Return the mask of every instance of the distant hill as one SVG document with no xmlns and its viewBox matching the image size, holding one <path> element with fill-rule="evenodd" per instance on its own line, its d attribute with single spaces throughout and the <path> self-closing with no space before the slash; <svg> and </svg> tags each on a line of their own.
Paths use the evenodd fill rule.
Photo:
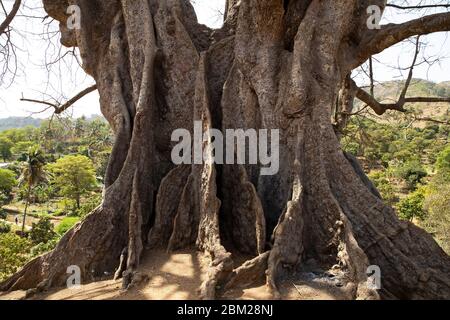
<svg viewBox="0 0 450 320">
<path fill-rule="evenodd" d="M 10 117 L 6 118 L 0 118 L 0 132 L 11 129 L 28 127 L 29 126 L 36 127 L 40 127 L 42 123 L 46 119 L 38 119 L 30 117 Z M 82 117 L 87 121 L 93 121 L 97 120 L 106 121 L 104 117 L 100 115 L 92 115 L 88 117 Z"/>
<path fill-rule="evenodd" d="M 408 90 L 407 97 L 450 97 L 450 81 L 437 83 L 421 79 L 413 79 Z M 387 81 L 376 85 L 374 91 L 376 99 L 381 102 L 388 103 L 396 102 L 404 86 L 405 81 Z M 429 117 L 442 117 L 449 113 L 450 107 L 450 103 L 415 103 L 413 104 L 406 105 L 406 109 L 414 110 L 419 112 L 423 115 Z M 361 106 L 362 104 L 358 101 L 357 105 Z"/>
<path fill-rule="evenodd" d="M 43 120 L 30 117 L 10 117 L 6 118 L 1 118 L 0 121 L 0 132 L 3 131 L 10 129 L 28 127 L 26 126 L 39 127 L 40 125 Z"/>
<path fill-rule="evenodd" d="M 450 83 L 448 80 L 447 82 L 435 83 L 430 81 L 419 79 L 413 79 L 409 88 L 407 96 L 442 97 L 450 97 Z M 399 96 L 404 86 L 404 81 L 388 81 L 377 85 L 375 88 L 375 96 L 379 99 L 387 99 L 397 97 Z"/>
<path fill-rule="evenodd" d="M 93 114 L 87 117 L 83 116 L 84 119 L 89 122 L 94 121 L 99 121 L 97 120 L 104 121 L 106 122 L 106 120 L 103 115 L 95 114 Z"/>
</svg>

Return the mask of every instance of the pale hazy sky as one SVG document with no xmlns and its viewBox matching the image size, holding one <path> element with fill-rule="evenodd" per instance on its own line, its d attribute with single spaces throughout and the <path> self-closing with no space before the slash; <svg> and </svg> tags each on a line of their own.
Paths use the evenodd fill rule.
<svg viewBox="0 0 450 320">
<path fill-rule="evenodd" d="M 51 64 L 50 70 L 46 70 L 43 66 L 52 61 L 58 54 L 60 47 L 54 45 L 58 36 L 56 23 L 50 24 L 49 29 L 54 37 L 54 41 L 41 40 L 44 33 L 44 24 L 41 17 L 45 16 L 39 0 L 24 0 L 26 7 L 21 10 L 21 15 L 15 19 L 14 26 L 22 35 L 14 34 L 19 60 L 18 73 L 12 85 L 8 78 L 0 86 L 0 118 L 12 116 L 30 116 L 33 112 L 42 110 L 41 106 L 18 101 L 22 95 L 28 98 L 42 99 L 49 95 L 60 100 L 62 96 L 68 98 L 93 83 L 92 79 L 86 75 L 80 68 L 74 68 L 75 61 L 68 59 L 68 65 L 61 63 Z M 414 77 L 432 80 L 438 82 L 450 80 L 450 39 L 447 39 L 449 33 L 438 33 L 422 38 L 429 44 L 424 54 L 427 58 L 437 56 L 443 57 L 440 63 L 435 63 L 430 66 L 424 63 L 416 67 Z M 406 68 L 412 61 L 412 44 L 400 44 L 384 52 L 376 57 L 388 67 L 375 62 L 375 75 L 377 80 L 382 81 L 402 78 L 402 74 L 397 70 L 399 65 Z M 194 4 L 200 22 L 213 27 L 221 27 L 221 18 L 219 13 L 224 11 L 224 0 L 195 0 Z M 69 112 L 75 116 L 96 114 L 100 113 L 98 98 L 98 94 L 94 92 L 79 101 Z M 385 22 L 401 22 L 415 17 L 402 13 L 401 15 L 388 13 L 385 18 Z M 51 111 L 32 115 L 36 117 L 47 117 L 51 115 Z M 14 0 L 6 0 L 6 5 L 11 6 Z M 34 19 L 25 18 L 33 13 Z M 62 48 L 64 53 L 68 49 Z M 405 69 L 403 76 L 407 73 Z"/>
</svg>

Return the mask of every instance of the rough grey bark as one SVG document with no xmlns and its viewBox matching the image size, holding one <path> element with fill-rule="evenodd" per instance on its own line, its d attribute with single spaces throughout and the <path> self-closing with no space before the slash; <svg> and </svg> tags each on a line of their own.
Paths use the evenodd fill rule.
<svg viewBox="0 0 450 320">
<path fill-rule="evenodd" d="M 1 290 L 10 290 L 63 285 L 67 266 L 75 264 L 81 267 L 84 281 L 94 280 L 106 271 L 122 274 L 125 286 L 131 285 L 146 247 L 161 247 L 173 250 L 193 246 L 210 254 L 212 262 L 207 279 L 200 289 L 203 298 L 209 299 L 217 297 L 217 289 L 251 283 L 265 276 L 269 287 L 277 296 L 279 283 L 310 264 L 325 270 L 336 266 L 346 273 L 353 298 L 378 299 L 378 293 L 366 287 L 366 268 L 374 263 L 382 269 L 382 298 L 450 298 L 450 259 L 428 234 L 408 222 L 399 221 L 393 209 L 386 206 L 375 191 L 368 188 L 367 179 L 356 164 L 343 153 L 333 126 L 332 115 L 345 77 L 371 53 L 361 47 L 362 39 L 378 37 L 371 32 L 364 34 L 366 1 L 272 0 L 228 1 L 226 20 L 221 30 L 213 30 L 198 24 L 192 6 L 185 0 L 143 1 L 121 0 L 44 0 L 45 10 L 60 22 L 64 45 L 79 46 L 85 71 L 95 78 L 101 98 L 102 111 L 116 132 L 116 142 L 107 172 L 104 203 L 64 237 L 54 251 L 35 260 L 0 286 Z M 193 130 L 193 120 L 202 120 L 204 129 L 281 129 L 279 174 L 261 177 L 259 165 L 237 166 L 206 164 L 176 167 L 171 160 L 171 133 L 178 128 Z M 65 9 L 70 2 L 82 8 L 82 28 L 73 32 L 65 28 Z M 239 251 L 251 257 L 243 266 L 234 265 L 233 254 Z M 409 34 L 390 26 L 398 41 Z M 210 154 L 211 136 L 204 144 Z M 369 42 L 375 53 L 381 47 Z M 431 30 L 438 24 L 432 19 Z"/>
</svg>

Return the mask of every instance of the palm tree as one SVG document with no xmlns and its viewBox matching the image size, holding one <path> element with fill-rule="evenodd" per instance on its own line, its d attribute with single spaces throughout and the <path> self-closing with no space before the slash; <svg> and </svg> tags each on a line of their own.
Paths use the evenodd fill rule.
<svg viewBox="0 0 450 320">
<path fill-rule="evenodd" d="M 35 146 L 30 148 L 28 152 L 26 161 L 26 165 L 23 169 L 20 179 L 20 185 L 27 185 L 26 202 L 23 216 L 22 229 L 22 235 L 24 232 L 28 206 L 29 206 L 30 198 L 33 188 L 41 182 L 45 180 L 45 176 L 44 169 L 45 161 L 42 150 L 39 147 Z"/>
</svg>

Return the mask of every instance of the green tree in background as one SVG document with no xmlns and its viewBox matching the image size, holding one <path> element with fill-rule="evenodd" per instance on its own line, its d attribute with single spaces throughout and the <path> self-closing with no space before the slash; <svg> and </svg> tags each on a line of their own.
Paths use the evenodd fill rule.
<svg viewBox="0 0 450 320">
<path fill-rule="evenodd" d="M 414 161 L 409 161 L 398 167 L 396 171 L 397 175 L 405 180 L 408 186 L 408 190 L 414 191 L 419 183 L 421 183 L 423 178 L 427 177 L 427 173 L 420 162 L 416 160 L 412 160 Z"/>
<path fill-rule="evenodd" d="M 29 149 L 34 146 L 34 143 L 30 141 L 20 141 L 16 143 L 15 143 L 13 147 L 11 149 L 12 154 L 14 157 L 14 159 L 21 160 L 26 160 L 26 159 L 28 152 Z"/>
<path fill-rule="evenodd" d="M 29 205 L 31 193 L 33 188 L 41 182 L 45 181 L 45 174 L 44 170 L 45 160 L 44 156 L 40 148 L 36 146 L 29 149 L 27 157 L 26 164 L 22 171 L 20 179 L 20 185 L 26 185 L 27 189 L 26 197 L 26 201 L 23 218 L 22 229 L 23 234 L 25 230 L 25 226 L 27 211 Z"/>
<path fill-rule="evenodd" d="M 13 146 L 13 145 L 12 141 L 5 137 L 0 137 L 0 155 L 4 162 L 8 161 L 11 157 L 12 156 L 11 149 Z"/>
<path fill-rule="evenodd" d="M 41 243 L 45 244 L 55 238 L 56 234 L 54 231 L 54 229 L 53 225 L 48 217 L 42 217 L 37 223 L 33 223 L 32 225 L 32 229 L 30 233 L 30 237 L 29 237 L 33 244 L 37 245 Z"/>
<path fill-rule="evenodd" d="M 28 239 L 20 237 L 12 233 L 7 233 L 3 234 L 0 234 L 0 281 L 4 280 L 7 277 L 15 272 L 26 263 L 29 258 L 28 254 L 31 247 L 31 243 Z"/>
<path fill-rule="evenodd" d="M 4 205 L 7 201 L 11 199 L 11 193 L 13 189 L 17 184 L 15 174 L 13 171 L 6 169 L 0 169 L 0 205 Z"/>
<path fill-rule="evenodd" d="M 58 159 L 56 163 L 48 165 L 48 169 L 52 174 L 52 182 L 60 191 L 60 195 L 76 201 L 77 210 L 81 205 L 81 197 L 96 188 L 97 184 L 94 167 L 92 161 L 85 156 L 77 155 L 71 155 Z"/>
</svg>

